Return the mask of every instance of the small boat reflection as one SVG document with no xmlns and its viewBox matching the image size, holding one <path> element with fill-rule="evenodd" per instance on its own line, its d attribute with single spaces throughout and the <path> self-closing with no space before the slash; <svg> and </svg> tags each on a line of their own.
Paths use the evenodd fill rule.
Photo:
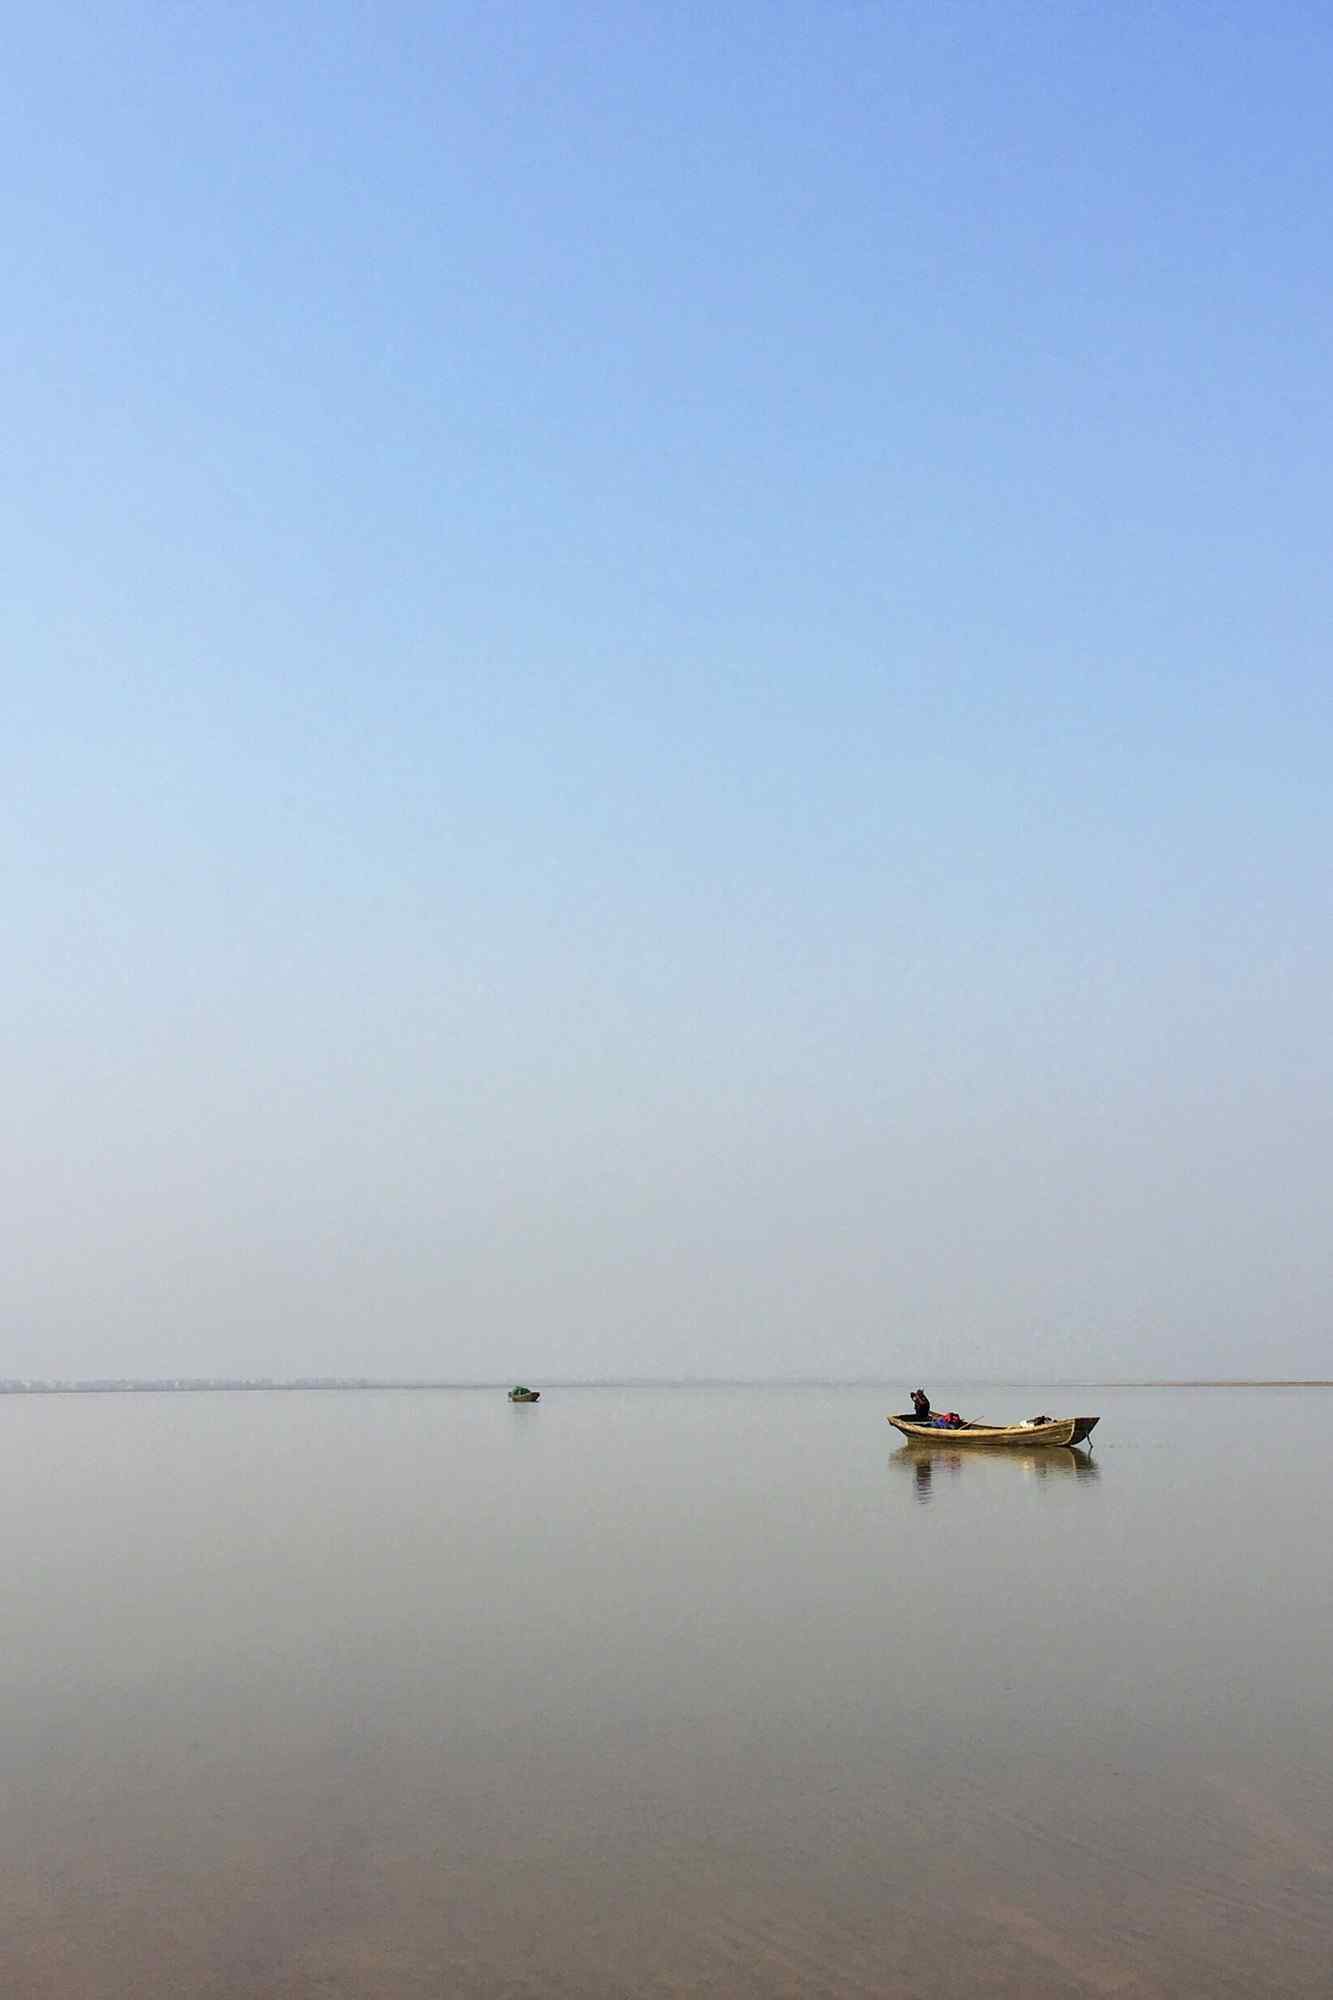
<svg viewBox="0 0 1333 2000">
<path fill-rule="evenodd" d="M 1018 1447 L 981 1456 L 976 1452 L 925 1443 L 906 1443 L 891 1454 L 890 1463 L 913 1476 L 916 1500 L 927 1505 L 932 1497 L 934 1483 L 943 1476 L 955 1480 L 966 1466 L 969 1476 L 1001 1465 L 1021 1467 L 1029 1477 L 1041 1481 L 1070 1479 L 1097 1479 L 1100 1469 L 1089 1452 L 1076 1447 L 1057 1448 L 1047 1447 L 1025 1451 Z"/>
</svg>

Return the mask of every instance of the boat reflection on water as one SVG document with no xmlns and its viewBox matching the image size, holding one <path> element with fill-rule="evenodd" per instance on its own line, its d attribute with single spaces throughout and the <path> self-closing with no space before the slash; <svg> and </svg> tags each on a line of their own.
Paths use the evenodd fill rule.
<svg viewBox="0 0 1333 2000">
<path fill-rule="evenodd" d="M 998 1466 L 1020 1466 L 1027 1476 L 1038 1481 L 1098 1478 L 1100 1469 L 1089 1452 L 1077 1447 L 1041 1447 L 1027 1451 L 1014 1447 L 988 1452 L 924 1443 L 906 1443 L 890 1455 L 890 1464 L 913 1475 L 916 1500 L 925 1505 L 931 1500 L 935 1482 L 943 1478 L 956 1479 L 966 1465 L 969 1475 Z"/>
</svg>

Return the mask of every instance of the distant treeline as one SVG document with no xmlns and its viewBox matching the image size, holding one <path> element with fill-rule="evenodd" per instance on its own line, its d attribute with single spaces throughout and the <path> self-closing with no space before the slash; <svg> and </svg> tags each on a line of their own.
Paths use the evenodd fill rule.
<svg viewBox="0 0 1333 2000">
<path fill-rule="evenodd" d="M 423 1380 L 388 1380 L 365 1378 L 297 1377 L 293 1378 L 105 1378 L 66 1381 L 35 1378 L 0 1378 L 0 1394 L 160 1393 L 218 1391 L 432 1389 L 499 1386 Z"/>
<path fill-rule="evenodd" d="M 0 1395 L 50 1394 L 181 1393 L 243 1391 L 491 1390 L 506 1386 L 498 1381 L 480 1383 L 426 1378 L 383 1379 L 306 1376 L 287 1378 L 228 1378 L 222 1377 L 53 1379 L 33 1378 L 0 1378 Z M 891 1385 L 862 1378 L 855 1381 L 719 1378 L 663 1379 L 629 1378 L 557 1382 L 556 1387 L 598 1389 L 703 1389 L 884 1388 Z M 1212 1379 L 1050 1384 L 998 1383 L 978 1386 L 1013 1390 L 1031 1388 L 1159 1390 L 1225 1388 L 1271 1389 L 1282 1388 L 1333 1388 L 1329 1378 Z"/>
</svg>

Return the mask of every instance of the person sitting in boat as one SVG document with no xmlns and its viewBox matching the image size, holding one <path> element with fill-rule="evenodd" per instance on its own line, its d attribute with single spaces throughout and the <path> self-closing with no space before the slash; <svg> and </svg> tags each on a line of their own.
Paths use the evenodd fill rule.
<svg viewBox="0 0 1333 2000">
<path fill-rule="evenodd" d="M 932 1415 L 930 1400 L 923 1389 L 918 1388 L 911 1392 L 911 1398 L 914 1414 L 917 1420 L 923 1423 L 931 1423 Z"/>
</svg>

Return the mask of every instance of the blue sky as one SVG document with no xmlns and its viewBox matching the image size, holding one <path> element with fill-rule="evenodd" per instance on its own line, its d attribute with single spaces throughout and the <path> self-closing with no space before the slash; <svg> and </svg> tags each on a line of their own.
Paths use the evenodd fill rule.
<svg viewBox="0 0 1333 2000">
<path fill-rule="evenodd" d="M 50 6 L 16 24 L 3 94 L 5 696 L 11 974 L 4 988 L 9 1230 L 2 1373 L 426 1370 L 457 1375 L 1329 1373 L 1329 562 L 1330 25 L 1308 6 L 349 6 L 318 7 Z"/>
</svg>

